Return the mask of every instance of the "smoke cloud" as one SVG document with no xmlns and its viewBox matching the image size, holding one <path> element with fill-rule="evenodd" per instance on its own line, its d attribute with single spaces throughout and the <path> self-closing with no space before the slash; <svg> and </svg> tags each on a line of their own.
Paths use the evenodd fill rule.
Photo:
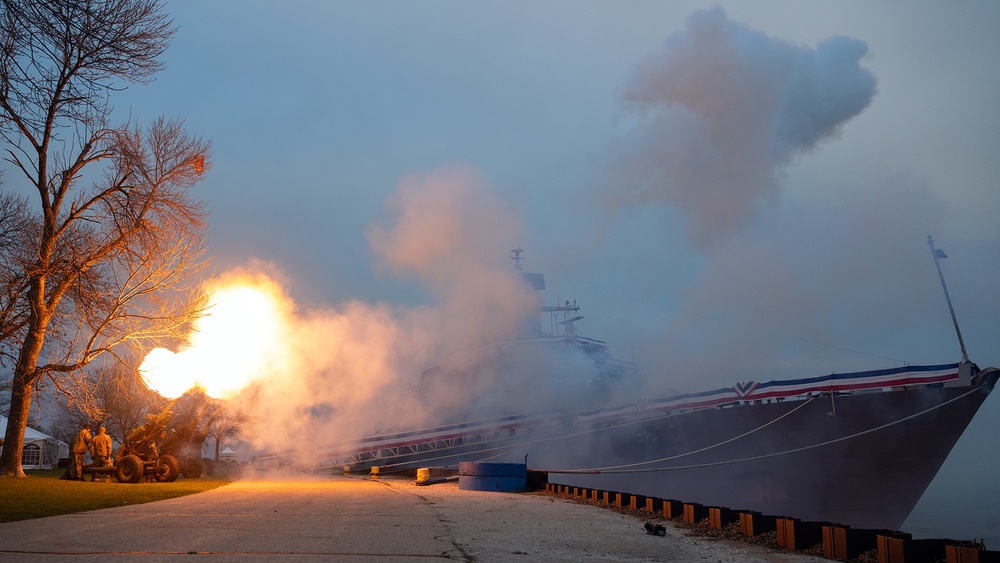
<svg viewBox="0 0 1000 563">
<path fill-rule="evenodd" d="M 485 391 L 493 387 L 500 370 L 478 369 L 474 376 L 428 381 L 424 372 L 452 353 L 451 369 L 459 373 L 486 365 L 492 359 L 483 351 L 485 343 L 514 336 L 530 315 L 537 315 L 537 302 L 526 292 L 506 259 L 510 241 L 517 241 L 520 220 L 499 200 L 472 165 L 452 165 L 428 173 L 408 175 L 399 181 L 396 191 L 386 204 L 387 217 L 369 227 L 367 235 L 384 269 L 398 276 L 415 278 L 431 295 L 428 305 L 411 307 L 353 301 L 326 309 L 299 310 L 286 295 L 285 343 L 280 362 L 270 361 L 272 373 L 232 401 L 252 415 L 245 438 L 257 448 L 268 451 L 298 450 L 305 459 L 316 459 L 316 440 L 328 442 L 359 437 L 388 429 L 415 428 L 440 421 L 443 412 L 458 412 L 458 408 L 482 401 Z M 523 390 L 509 385 L 501 406 L 507 408 L 524 398 Z"/>
<path fill-rule="evenodd" d="M 636 130 L 619 140 L 611 168 L 612 178 L 605 200 L 613 207 L 657 203 L 675 206 L 688 213 L 690 239 L 702 249 L 711 249 L 743 223 L 762 204 L 775 197 L 779 190 L 781 172 L 797 155 L 815 148 L 820 142 L 836 134 L 840 126 L 870 105 L 876 90 L 875 76 L 858 65 L 868 50 L 865 42 L 845 37 L 833 37 L 812 48 L 776 39 L 729 19 L 721 6 L 690 15 L 685 28 L 667 39 L 662 50 L 640 63 L 624 93 L 630 116 L 636 119 Z"/>
<path fill-rule="evenodd" d="M 820 293 L 837 295 L 832 277 L 789 265 L 801 249 L 795 243 L 770 240 L 766 230 L 732 237 L 757 210 L 780 195 L 782 170 L 799 155 L 813 149 L 871 104 L 877 81 L 858 65 L 868 50 L 862 41 L 836 36 L 812 48 L 781 41 L 729 20 L 721 7 L 692 14 L 683 30 L 667 39 L 662 50 L 639 65 L 623 93 L 636 128 L 617 143 L 609 165 L 615 182 L 603 199 L 613 208 L 671 205 L 686 217 L 689 239 L 711 256 L 689 287 L 679 288 L 681 306 L 662 330 L 651 329 L 641 338 L 651 351 L 641 362 L 660 368 L 653 375 L 660 385 L 680 385 L 661 376 L 664 365 L 679 373 L 699 373 L 699 387 L 730 376 L 734 365 L 777 373 L 774 357 L 797 358 L 802 346 L 789 349 L 786 336 L 759 328 L 776 324 L 807 339 L 827 340 L 823 334 L 812 334 L 807 317 L 853 317 L 855 313 L 828 307 Z M 355 301 L 305 312 L 290 304 L 288 350 L 273 377 L 257 383 L 235 400 L 255 414 L 246 437 L 258 449 L 269 451 L 299 450 L 307 460 L 316 454 L 316 441 L 332 442 L 389 430 L 412 429 L 456 419 L 561 407 L 586 408 L 586 381 L 596 375 L 584 356 L 510 349 L 494 344 L 516 336 L 530 318 L 537 318 L 539 304 L 504 259 L 522 231 L 521 220 L 472 164 L 457 164 L 402 177 L 385 205 L 385 214 L 365 231 L 381 272 L 417 282 L 426 295 L 424 306 L 406 306 Z M 829 251 L 829 238 L 786 217 L 803 234 L 796 242 L 811 241 Z M 744 281 L 738 288 L 727 282 L 735 277 Z"/>
</svg>

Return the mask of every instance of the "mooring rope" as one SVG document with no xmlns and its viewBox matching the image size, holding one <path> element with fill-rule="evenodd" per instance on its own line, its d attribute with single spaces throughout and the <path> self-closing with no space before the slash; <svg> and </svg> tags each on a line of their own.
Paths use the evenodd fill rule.
<svg viewBox="0 0 1000 563">
<path fill-rule="evenodd" d="M 748 462 L 780 456 L 825 446 L 852 439 L 888 428 L 928 413 L 971 395 L 980 388 L 976 387 L 965 393 L 947 401 L 895 421 L 849 435 L 819 443 L 783 451 L 738 459 L 698 464 L 660 468 L 627 469 L 633 467 L 658 463 L 662 463 L 700 453 L 737 441 L 776 423 L 803 408 L 821 395 L 813 395 L 797 407 L 762 425 L 737 436 L 693 451 L 657 459 L 618 465 L 580 469 L 541 469 L 550 473 L 571 474 L 615 474 L 659 472 L 692 469 Z M 483 454 L 492 453 L 492 455 L 476 458 L 481 462 L 495 459 L 502 455 L 524 447 L 557 440 L 562 440 L 593 433 L 647 423 L 654 419 L 635 420 L 600 428 L 594 428 L 581 431 L 479 450 L 474 453 Z M 428 458 L 422 458 L 421 463 L 471 455 L 467 450 Z M 453 449 L 467 446 L 467 443 L 446 448 Z M 396 465 L 391 463 L 383 466 L 388 469 Z"/>
<path fill-rule="evenodd" d="M 758 427 L 744 433 L 714 444 L 696 450 L 658 459 L 606 467 L 598 468 L 573 470 L 578 472 L 597 471 L 605 471 L 609 470 L 664 462 L 704 452 L 733 442 L 743 438 L 774 424 L 798 411 L 812 402 L 818 395 L 814 395 L 795 408 L 772 420 Z"/>
<path fill-rule="evenodd" d="M 595 474 L 599 473 L 610 474 L 645 473 L 685 470 L 740 463 L 770 458 L 799 452 L 826 446 L 848 440 L 879 431 L 921 416 L 966 397 L 979 390 L 978 386 L 965 393 L 934 406 L 892 422 L 849 435 L 815 444 L 772 453 L 738 459 L 691 465 L 660 468 L 634 469 L 616 469 L 623 466 L 610 466 L 606 468 L 595 468 L 587 470 L 548 470 L 549 473 L 574 474 Z"/>
<path fill-rule="evenodd" d="M 546 437 L 510 445 L 499 446 L 477 451 L 480 453 L 497 452 L 490 456 L 479 458 L 479 461 L 490 461 L 496 458 L 516 449 L 547 442 L 572 438 L 588 434 L 648 423 L 653 419 L 648 418 L 642 420 L 625 422 L 604 427 L 587 429 L 577 432 Z M 743 438 L 767 427 L 794 413 L 814 400 L 819 395 L 815 395 L 810 397 L 800 405 L 788 412 L 758 427 L 719 443 L 696 450 L 665 458 L 610 467 L 601 469 L 615 468 L 664 462 L 709 450 Z M 470 452 L 459 452 L 425 459 L 422 461 L 436 461 L 468 454 Z M 585 472 L 592 472 L 598 469 L 578 469 L 572 471 Z M 393 464 L 389 464 L 384 467 L 391 468 Z M 453 446 L 450 448 L 456 448 L 462 446 Z"/>
</svg>

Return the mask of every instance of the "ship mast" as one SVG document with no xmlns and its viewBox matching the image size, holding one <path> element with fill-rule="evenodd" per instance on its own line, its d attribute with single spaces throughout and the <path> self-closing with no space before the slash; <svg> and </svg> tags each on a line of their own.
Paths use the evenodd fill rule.
<svg viewBox="0 0 1000 563">
<path fill-rule="evenodd" d="M 962 363 L 968 363 L 970 362 L 952 303 L 939 262 L 940 258 L 947 258 L 947 256 L 942 250 L 935 248 L 932 236 L 928 234 L 927 241 L 934 259 L 936 268 L 946 299 L 961 349 L 962 355 Z"/>
<path fill-rule="evenodd" d="M 525 258 L 521 256 L 523 254 L 524 250 L 520 248 L 516 248 L 511 250 L 511 254 L 510 258 L 514 261 L 514 270 L 519 272 L 523 270 L 521 262 Z"/>
<path fill-rule="evenodd" d="M 580 309 L 575 300 L 571 303 L 567 300 L 564 305 L 559 305 L 558 300 L 555 306 L 546 306 L 540 292 L 545 289 L 544 276 L 540 273 L 529 273 L 523 272 L 522 262 L 527 259 L 523 256 L 524 250 L 518 247 L 511 250 L 510 259 L 514 260 L 514 270 L 520 274 L 529 287 L 538 293 L 539 307 L 539 313 L 549 313 L 549 319 L 553 334 L 557 332 L 557 324 L 562 325 L 564 334 L 570 336 L 576 336 L 576 330 L 573 323 L 584 318 L 578 315 L 572 318 L 568 317 L 569 313 L 576 313 Z M 533 326 L 533 336 L 538 336 L 543 334 L 540 321 Z M 556 323 L 557 315 L 561 311 L 563 320 Z"/>
</svg>

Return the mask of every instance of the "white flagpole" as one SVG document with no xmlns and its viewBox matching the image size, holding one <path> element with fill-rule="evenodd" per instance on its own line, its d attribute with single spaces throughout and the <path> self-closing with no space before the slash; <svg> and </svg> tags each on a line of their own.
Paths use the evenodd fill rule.
<svg viewBox="0 0 1000 563">
<path fill-rule="evenodd" d="M 963 363 L 969 363 L 969 360 L 964 342 L 952 303 L 938 259 L 947 257 L 944 252 L 934 247 L 934 242 L 932 236 L 928 234 L 927 241 L 934 259 L 937 271 L 946 299 L 962 352 Z"/>
</svg>

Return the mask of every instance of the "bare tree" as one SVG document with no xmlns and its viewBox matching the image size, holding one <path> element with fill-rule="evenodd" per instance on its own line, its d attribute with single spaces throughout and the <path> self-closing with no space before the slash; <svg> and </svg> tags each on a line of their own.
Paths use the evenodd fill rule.
<svg viewBox="0 0 1000 563">
<path fill-rule="evenodd" d="M 230 409 L 221 404 L 217 404 L 210 421 L 208 425 L 208 437 L 211 437 L 215 443 L 215 450 L 214 461 L 219 462 L 222 445 L 223 441 L 237 438 L 242 431 L 242 427 L 246 420 L 246 416 L 242 412 Z"/>
<path fill-rule="evenodd" d="M 93 393 L 97 412 L 89 411 L 95 415 L 90 419 L 101 426 L 105 426 L 109 435 L 119 443 L 123 442 L 129 431 L 147 422 L 147 415 L 155 413 L 163 409 L 167 401 L 156 393 L 148 389 L 142 381 L 138 372 L 133 366 L 138 362 L 130 359 L 121 362 L 116 361 L 95 370 L 91 377 Z"/>
<path fill-rule="evenodd" d="M 8 369 L 16 360 L 15 336 L 27 324 L 27 309 L 21 296 L 25 293 L 27 282 L 23 265 L 18 257 L 28 254 L 26 244 L 30 227 L 28 202 L 23 198 L 8 193 L 0 192 L 0 391 L 9 396 L 11 373 Z"/>
<path fill-rule="evenodd" d="M 51 422 L 42 431 L 47 434 L 72 446 L 83 424 L 91 422 L 89 417 L 83 411 L 67 409 L 61 409 L 51 416 Z"/>
<path fill-rule="evenodd" d="M 204 267 L 204 206 L 189 194 L 208 165 L 209 143 L 186 133 L 181 122 L 160 118 L 145 130 L 131 124 L 111 126 L 110 95 L 123 84 L 147 82 L 162 66 L 158 60 L 174 31 L 157 0 L 0 0 L 0 137 L 9 163 L 29 182 L 33 209 L 25 218 L 27 243 L 9 258 L 20 265 L 23 287 L 12 310 L 25 318 L 8 338 L 14 339 L 14 363 L 4 450 L 0 458 L 0 474 L 23 476 L 19 460 L 33 395 L 43 381 L 64 394 L 72 406 L 88 412 L 94 404 L 83 368 L 98 358 L 137 358 L 142 350 L 177 337 L 204 305 L 196 299 L 195 274 Z"/>
</svg>

